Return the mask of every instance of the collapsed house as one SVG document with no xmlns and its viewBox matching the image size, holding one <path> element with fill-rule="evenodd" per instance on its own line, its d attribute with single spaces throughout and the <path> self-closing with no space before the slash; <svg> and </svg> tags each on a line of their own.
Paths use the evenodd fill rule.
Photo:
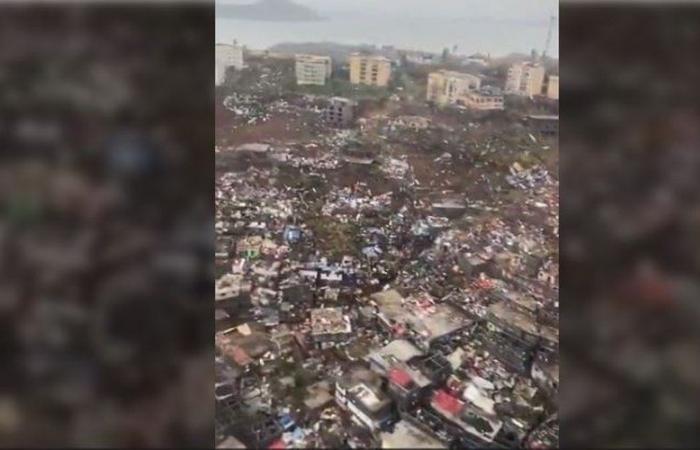
<svg viewBox="0 0 700 450">
<path fill-rule="evenodd" d="M 531 303 L 523 301 L 509 301 L 505 300 L 494 304 L 489 307 L 487 316 L 489 335 L 488 345 L 491 352 L 508 366 L 520 373 L 529 374 L 535 350 L 539 347 L 550 348 L 556 348 L 558 341 L 558 330 L 548 325 L 542 325 L 538 321 Z"/>
<path fill-rule="evenodd" d="M 410 361 L 422 357 L 423 353 L 407 340 L 396 340 L 367 356 L 371 368 L 388 379 L 388 392 L 400 409 L 407 409 L 415 405 L 428 395 L 432 381 L 417 368 L 411 365 Z"/>
<path fill-rule="evenodd" d="M 317 308 L 311 310 L 310 316 L 311 320 L 311 332 L 314 341 L 319 348 L 325 348 L 346 339 L 352 332 L 352 326 L 349 317 L 343 314 L 341 308 Z"/>
<path fill-rule="evenodd" d="M 472 322 L 455 308 L 447 304 L 436 303 L 428 293 L 422 293 L 405 298 L 397 291 L 392 289 L 371 295 L 371 299 L 377 304 L 377 315 L 379 322 L 397 337 L 402 336 L 413 341 L 418 348 L 427 351 L 433 345 L 470 326 Z"/>
<path fill-rule="evenodd" d="M 452 425 L 451 429 L 456 432 L 456 444 L 462 448 L 481 448 L 488 447 L 503 448 L 514 447 L 518 445 L 518 437 L 513 433 L 505 430 L 502 422 L 496 415 L 485 412 L 469 401 L 463 401 L 444 390 L 438 390 L 434 394 L 430 402 L 431 409 L 438 417 Z"/>
</svg>

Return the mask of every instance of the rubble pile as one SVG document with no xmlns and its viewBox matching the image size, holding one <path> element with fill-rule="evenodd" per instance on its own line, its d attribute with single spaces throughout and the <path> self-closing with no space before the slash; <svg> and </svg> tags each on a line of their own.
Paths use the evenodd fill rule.
<svg viewBox="0 0 700 450">
<path fill-rule="evenodd" d="M 517 159 L 526 152 L 554 152 L 557 144 L 529 138 L 532 130 L 512 124 L 505 133 L 488 119 L 460 116 L 461 126 L 424 107 L 421 114 L 405 114 L 400 110 L 359 119 L 356 129 L 321 128 L 309 139 L 270 140 L 261 152 L 225 149 L 216 155 L 236 155 L 236 166 L 223 167 L 216 182 L 217 280 L 216 298 L 218 370 L 231 394 L 217 401 L 217 432 L 222 440 L 234 438 L 254 448 L 419 446 L 423 448 L 557 446 L 552 429 L 558 378 L 557 178 L 542 163 L 531 159 L 526 170 Z M 227 106 L 246 118 L 235 130 L 247 130 L 299 111 L 315 111 L 318 97 L 294 103 L 280 98 L 226 97 Z"/>
</svg>

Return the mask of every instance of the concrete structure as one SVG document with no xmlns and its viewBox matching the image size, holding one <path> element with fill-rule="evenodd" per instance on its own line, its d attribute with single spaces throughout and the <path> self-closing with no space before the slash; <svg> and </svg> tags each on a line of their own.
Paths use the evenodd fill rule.
<svg viewBox="0 0 700 450">
<path fill-rule="evenodd" d="M 349 56 L 350 76 L 350 82 L 353 84 L 362 84 L 382 87 L 387 85 L 391 76 L 391 63 L 389 59 L 381 56 L 372 56 L 357 54 L 353 54 Z"/>
<path fill-rule="evenodd" d="M 434 64 L 439 60 L 439 55 L 431 53 L 418 51 L 404 51 L 406 62 L 417 65 L 429 65 Z"/>
<path fill-rule="evenodd" d="M 485 413 L 472 404 L 461 400 L 451 395 L 446 391 L 442 390 L 438 390 L 434 394 L 431 400 L 430 405 L 435 412 L 445 420 L 461 429 L 462 433 L 462 439 L 472 445 L 467 448 L 471 447 L 482 448 L 488 446 L 492 443 L 504 424 L 494 416 Z"/>
<path fill-rule="evenodd" d="M 382 430 L 396 419 L 392 409 L 392 403 L 389 397 L 382 392 L 382 378 L 377 374 L 366 368 L 358 366 L 345 372 L 341 378 L 336 382 L 335 391 L 336 401 L 340 407 L 349 411 L 355 421 L 373 431 Z"/>
<path fill-rule="evenodd" d="M 548 98 L 555 100 L 559 100 L 559 75 L 550 75 L 548 78 L 547 89 L 546 93 Z"/>
<path fill-rule="evenodd" d="M 537 323 L 536 314 L 526 310 L 520 306 L 516 306 L 512 301 L 500 301 L 489 306 L 486 317 L 489 322 L 490 326 L 497 328 L 501 331 L 533 344 L 537 343 L 551 347 L 556 347 L 558 340 L 558 329 Z"/>
<path fill-rule="evenodd" d="M 465 59 L 464 58 L 464 63 L 469 64 L 477 64 L 485 67 L 488 66 L 489 62 L 489 57 L 483 55 L 476 54 L 469 56 Z"/>
<path fill-rule="evenodd" d="M 488 309 L 486 314 L 488 333 L 487 347 L 492 354 L 512 370 L 525 374 L 530 374 L 532 365 L 532 361 L 536 347 L 539 346 L 552 352 L 557 352 L 558 334 L 558 329 L 538 323 L 537 312 L 529 309 L 526 301 L 516 302 L 509 299 L 492 304 Z"/>
<path fill-rule="evenodd" d="M 533 362 L 530 375 L 533 380 L 547 395 L 554 396 L 557 392 L 559 381 L 559 369 L 558 354 L 544 350 L 537 352 Z"/>
<path fill-rule="evenodd" d="M 475 75 L 452 71 L 442 70 L 441 71 L 430 73 L 428 77 L 427 94 L 427 100 L 435 103 L 441 105 L 455 104 L 465 100 L 469 93 L 479 89 L 481 85 L 481 79 Z"/>
<path fill-rule="evenodd" d="M 505 87 L 505 91 L 508 93 L 530 97 L 542 94 L 545 75 L 545 70 L 543 66 L 537 63 L 525 62 L 514 64 L 509 68 Z"/>
<path fill-rule="evenodd" d="M 428 390 L 432 383 L 430 379 L 409 363 L 413 359 L 424 354 L 408 341 L 404 340 L 395 340 L 384 347 L 373 352 L 366 357 L 370 364 L 371 368 L 379 374 L 387 378 L 389 382 L 387 391 L 401 409 L 412 407 L 428 394 Z"/>
<path fill-rule="evenodd" d="M 295 65 L 296 83 L 299 85 L 325 85 L 326 80 L 330 78 L 332 71 L 332 61 L 330 57 L 326 56 L 307 55 L 298 53 L 295 57 Z"/>
<path fill-rule="evenodd" d="M 324 111 L 324 119 L 329 125 L 337 127 L 346 127 L 351 125 L 354 118 L 354 111 L 355 103 L 349 99 L 340 97 L 332 97 L 330 100 L 328 105 Z"/>
<path fill-rule="evenodd" d="M 502 92 L 500 89 L 491 87 L 485 87 L 478 90 L 467 93 L 462 101 L 465 106 L 471 109 L 484 111 L 493 110 L 504 110 L 504 100 Z"/>
<path fill-rule="evenodd" d="M 433 343 L 449 337 L 453 334 L 471 325 L 471 321 L 456 309 L 447 304 L 438 304 L 426 293 L 417 294 L 404 299 L 397 291 L 392 289 L 373 294 L 370 298 L 375 301 L 379 311 L 377 315 L 379 322 L 390 330 L 397 337 L 411 338 L 419 348 L 424 351 L 428 350 Z"/>
<path fill-rule="evenodd" d="M 383 432 L 380 434 L 382 442 L 381 448 L 412 449 L 410 448 L 423 449 L 430 449 L 428 448 L 443 449 L 447 448 L 441 442 L 406 420 L 402 420 L 397 423 L 391 432 Z"/>
<path fill-rule="evenodd" d="M 221 442 L 215 447 L 218 449 L 245 449 L 246 447 L 242 442 L 233 436 L 229 436 Z"/>
<path fill-rule="evenodd" d="M 215 44 L 215 84 L 218 86 L 222 84 L 225 80 L 227 70 L 231 67 L 235 67 L 238 71 L 244 67 L 243 48 L 234 41 L 233 45 L 225 44 Z"/>
<path fill-rule="evenodd" d="M 559 115 L 530 115 L 526 117 L 526 122 L 531 126 L 539 133 L 546 135 L 554 135 L 558 133 L 558 129 Z"/>
<path fill-rule="evenodd" d="M 317 308 L 311 310 L 310 316 L 311 320 L 311 333 L 318 346 L 322 347 L 328 343 L 341 341 L 347 339 L 352 331 L 352 327 L 349 318 L 343 315 L 342 310 L 338 308 Z"/>
</svg>

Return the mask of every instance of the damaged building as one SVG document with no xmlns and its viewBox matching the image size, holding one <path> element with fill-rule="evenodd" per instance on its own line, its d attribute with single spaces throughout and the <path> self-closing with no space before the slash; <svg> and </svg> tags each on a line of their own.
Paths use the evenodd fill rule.
<svg viewBox="0 0 700 450">
<path fill-rule="evenodd" d="M 349 369 L 336 381 L 335 390 L 336 402 L 350 413 L 355 421 L 373 431 L 385 429 L 397 419 L 394 404 L 386 392 L 386 381 L 379 375 L 364 366 L 357 366 Z"/>
<path fill-rule="evenodd" d="M 472 322 L 455 308 L 447 304 L 438 303 L 427 293 L 415 294 L 405 299 L 397 290 L 389 290 L 372 295 L 372 300 L 377 304 L 379 322 L 398 337 L 404 337 L 411 340 L 419 349 L 428 350 L 432 344 L 448 338 L 453 334 L 470 326 Z"/>
</svg>

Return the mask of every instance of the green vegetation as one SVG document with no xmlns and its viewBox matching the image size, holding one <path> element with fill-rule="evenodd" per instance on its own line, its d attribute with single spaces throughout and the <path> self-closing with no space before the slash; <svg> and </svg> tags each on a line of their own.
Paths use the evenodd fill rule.
<svg viewBox="0 0 700 450">
<path fill-rule="evenodd" d="M 358 225 L 354 223 L 345 223 L 337 221 L 319 215 L 315 215 L 306 219 L 307 223 L 314 234 L 322 252 L 328 254 L 334 259 L 339 259 L 346 255 L 359 256 L 360 236 L 360 231 Z"/>
<path fill-rule="evenodd" d="M 290 91 L 299 94 L 307 94 L 323 96 L 338 96 L 350 98 L 357 100 L 363 98 L 379 98 L 387 96 L 390 90 L 386 88 L 363 85 L 352 85 L 349 80 L 334 77 L 327 81 L 325 85 L 321 86 L 315 85 L 297 85 L 295 81 L 288 85 Z"/>
<path fill-rule="evenodd" d="M 524 169 L 528 169 L 537 166 L 541 165 L 543 162 L 543 157 L 539 154 L 535 152 L 529 151 L 524 151 L 517 156 L 517 161 Z"/>
</svg>

